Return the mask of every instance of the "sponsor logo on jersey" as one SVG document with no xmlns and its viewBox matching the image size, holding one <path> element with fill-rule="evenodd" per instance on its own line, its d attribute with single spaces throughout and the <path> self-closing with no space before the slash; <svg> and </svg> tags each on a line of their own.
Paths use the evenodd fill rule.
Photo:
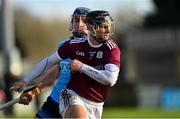
<svg viewBox="0 0 180 119">
<path fill-rule="evenodd" d="M 64 73 L 70 72 L 69 66 L 69 62 L 66 62 L 62 61 L 61 64 L 61 72 Z"/>
<path fill-rule="evenodd" d="M 76 51 L 76 54 L 81 56 L 85 56 L 84 52 L 78 51 Z"/>
<path fill-rule="evenodd" d="M 91 66 L 94 68 L 98 70 L 104 70 L 104 66 L 102 65 L 98 65 L 100 66 Z"/>
</svg>

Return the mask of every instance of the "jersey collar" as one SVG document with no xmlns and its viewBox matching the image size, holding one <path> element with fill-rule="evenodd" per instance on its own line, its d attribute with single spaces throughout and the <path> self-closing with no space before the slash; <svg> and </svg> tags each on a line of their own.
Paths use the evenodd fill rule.
<svg viewBox="0 0 180 119">
<path fill-rule="evenodd" d="M 90 38 L 89 34 L 87 38 L 88 40 L 88 42 L 91 47 L 98 48 L 102 46 L 104 44 L 102 43 L 98 45 L 93 45 L 90 39 Z"/>
</svg>

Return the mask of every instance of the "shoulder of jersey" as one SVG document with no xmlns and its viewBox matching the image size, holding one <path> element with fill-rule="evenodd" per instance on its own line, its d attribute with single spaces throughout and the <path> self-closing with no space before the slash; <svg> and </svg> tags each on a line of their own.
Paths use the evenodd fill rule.
<svg viewBox="0 0 180 119">
<path fill-rule="evenodd" d="M 111 50 L 115 48 L 118 48 L 117 44 L 112 40 L 108 40 L 107 44 L 106 42 L 107 47 Z"/>
<path fill-rule="evenodd" d="M 65 42 L 69 40 L 70 40 L 70 38 L 66 38 L 66 39 L 61 40 L 58 45 L 58 47 L 62 47 L 60 46 L 64 45 Z"/>
<path fill-rule="evenodd" d="M 89 39 L 86 37 L 82 37 L 80 38 L 75 38 L 70 40 L 69 43 L 72 44 L 81 43 L 87 41 Z"/>
</svg>

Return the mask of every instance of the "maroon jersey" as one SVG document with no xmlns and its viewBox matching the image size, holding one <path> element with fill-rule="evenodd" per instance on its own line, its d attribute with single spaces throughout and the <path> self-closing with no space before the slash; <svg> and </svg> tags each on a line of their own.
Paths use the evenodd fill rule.
<svg viewBox="0 0 180 119">
<path fill-rule="evenodd" d="M 72 39 L 67 41 L 58 49 L 58 53 L 61 58 L 64 59 L 66 58 L 77 59 L 83 63 L 88 65 L 99 70 L 104 70 L 104 66 L 109 63 L 114 64 L 119 67 L 120 67 L 120 51 L 118 47 L 114 41 L 113 40 L 109 40 L 106 44 L 102 44 L 98 46 L 94 46 L 90 43 L 89 38 L 90 37 L 82 37 L 84 38 L 80 38 Z M 74 91 L 82 97 L 89 100 L 97 102 L 104 102 L 105 99 L 109 88 L 109 86 L 104 85 L 96 81 L 83 73 L 77 72 L 73 73 L 71 73 L 71 79 L 67 86 L 68 89 L 72 89 Z"/>
</svg>

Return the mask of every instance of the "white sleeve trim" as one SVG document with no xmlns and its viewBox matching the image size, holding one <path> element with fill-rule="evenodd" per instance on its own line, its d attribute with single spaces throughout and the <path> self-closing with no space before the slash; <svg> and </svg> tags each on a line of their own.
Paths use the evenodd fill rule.
<svg viewBox="0 0 180 119">
<path fill-rule="evenodd" d="M 111 64 L 106 64 L 105 66 L 105 70 L 98 70 L 92 67 L 85 64 L 83 64 L 83 66 L 81 68 L 81 72 L 83 72 L 84 73 L 98 82 L 105 85 L 112 86 L 115 84 L 118 78 L 119 71 L 119 67 L 115 66 L 117 65 Z"/>
<path fill-rule="evenodd" d="M 50 56 L 45 58 L 35 65 L 29 74 L 25 77 L 24 81 L 28 83 L 30 83 L 31 81 L 38 82 L 36 81 L 39 76 L 43 74 L 51 68 L 57 63 L 61 60 L 60 59 L 57 54 L 58 53 L 55 53 L 51 55 Z"/>
</svg>

